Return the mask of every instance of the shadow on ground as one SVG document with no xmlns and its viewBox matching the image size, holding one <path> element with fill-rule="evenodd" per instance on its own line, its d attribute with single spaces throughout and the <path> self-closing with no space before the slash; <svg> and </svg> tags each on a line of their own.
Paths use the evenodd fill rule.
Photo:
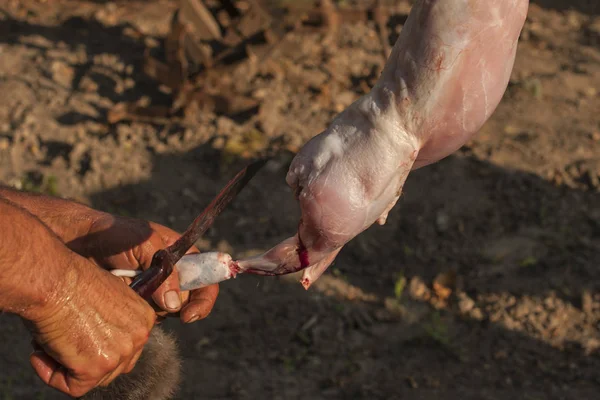
<svg viewBox="0 0 600 400">
<path fill-rule="evenodd" d="M 185 360 L 186 376 L 179 398 L 236 399 L 250 398 L 313 399 L 345 398 L 378 399 L 403 398 L 471 398 L 475 399 L 542 398 L 548 399 L 593 398 L 600 386 L 600 357 L 583 346 L 587 338 L 554 327 L 551 319 L 581 308 L 582 289 L 597 289 L 600 271 L 596 268 L 600 230 L 598 223 L 598 195 L 554 186 L 536 176 L 503 169 L 459 154 L 410 175 L 405 194 L 384 227 L 374 227 L 347 245 L 323 282 L 306 293 L 294 279 L 242 276 L 221 285 L 222 293 L 211 317 L 190 327 L 172 320 L 165 325 L 177 333 Z M 238 167 L 217 174 L 208 172 L 207 166 L 217 161 L 200 148 L 190 153 L 156 157 L 151 180 L 92 195 L 93 206 L 156 220 L 182 229 Z M 216 223 L 208 238 L 208 249 L 225 240 L 234 253 L 267 246 L 293 232 L 296 222 L 295 203 L 284 183 L 285 162 L 278 168 L 264 169 Z M 460 315 L 455 305 L 437 311 L 403 293 L 398 303 L 390 305 L 399 271 L 406 277 L 420 276 L 427 283 L 439 272 L 456 269 L 464 290 L 476 299 L 510 296 L 534 299 L 533 305 L 514 318 L 515 304 L 499 301 L 494 310 L 485 309 L 485 299 L 475 303 L 483 312 L 480 318 L 468 313 Z M 11 322 L 1 329 L 14 331 L 11 352 L 2 351 L 7 366 L 26 353 L 20 337 L 23 329 Z M 540 328 L 564 337 L 552 338 L 552 333 L 532 335 L 530 327 L 545 312 L 549 320 Z M 31 393 L 22 383 L 31 380 L 19 369 L 11 393 Z M 554 305 L 547 305 L 550 292 L 555 292 Z M 505 254 L 494 259 L 485 251 Z M 488 250 L 501 242 L 506 248 Z M 597 313 L 583 318 L 597 318 Z"/>
<path fill-rule="evenodd" d="M 183 392 L 190 395 L 201 386 L 210 399 L 222 396 L 266 395 L 287 398 L 329 398 L 389 398 L 406 392 L 410 386 L 463 391 L 479 398 L 507 398 L 509 393 L 536 396 L 540 393 L 573 396 L 581 389 L 597 389 L 600 382 L 598 355 L 586 355 L 580 344 L 566 338 L 574 332 L 556 332 L 564 338 L 552 338 L 552 322 L 542 323 L 540 335 L 561 343 L 557 348 L 528 335 L 529 318 L 541 312 L 553 313 L 552 309 L 535 309 L 550 293 L 567 309 L 581 310 L 583 291 L 597 291 L 600 278 L 595 260 L 600 249 L 599 194 L 557 187 L 534 175 L 502 169 L 460 154 L 411 174 L 404 195 L 384 227 L 373 227 L 346 246 L 329 272 L 338 281 L 306 292 L 295 282 L 290 287 L 287 279 L 245 277 L 222 284 L 222 295 L 212 317 L 192 328 L 175 328 L 180 336 L 190 374 Z M 237 166 L 218 174 L 205 172 L 220 159 L 201 148 L 188 153 L 155 158 L 155 172 L 149 181 L 92 195 L 95 207 L 122 210 L 183 229 L 235 171 Z M 298 217 L 295 201 L 284 183 L 285 161 L 260 173 L 233 205 L 219 218 L 209 235 L 207 247 L 232 249 L 234 254 L 253 249 L 264 249 L 293 233 Z M 513 325 L 507 324 L 516 306 L 508 300 L 479 320 L 468 316 L 459 317 L 453 308 L 438 313 L 409 299 L 401 312 L 384 306 L 385 297 L 394 297 L 394 286 L 400 273 L 408 279 L 417 276 L 430 283 L 439 272 L 457 271 L 463 290 L 476 300 L 506 297 L 531 298 L 533 303 Z M 357 290 L 371 300 L 350 300 Z"/>
</svg>

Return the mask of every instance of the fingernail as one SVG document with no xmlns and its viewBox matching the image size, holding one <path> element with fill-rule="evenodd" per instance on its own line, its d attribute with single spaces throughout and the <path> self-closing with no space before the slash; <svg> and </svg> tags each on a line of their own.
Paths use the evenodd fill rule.
<svg viewBox="0 0 600 400">
<path fill-rule="evenodd" d="M 166 307 L 173 310 L 179 309 L 181 305 L 181 301 L 179 296 L 177 292 L 173 290 L 168 292 L 164 295 L 164 299 Z"/>
<path fill-rule="evenodd" d="M 188 319 L 187 323 L 192 323 L 198 321 L 199 317 L 200 316 L 196 316 L 192 317 L 189 321 Z"/>
</svg>

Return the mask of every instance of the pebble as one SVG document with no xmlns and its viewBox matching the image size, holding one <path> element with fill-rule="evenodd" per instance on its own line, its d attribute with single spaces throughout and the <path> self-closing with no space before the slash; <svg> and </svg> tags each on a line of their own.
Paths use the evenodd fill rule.
<svg viewBox="0 0 600 400">
<path fill-rule="evenodd" d="M 592 87 L 589 87 L 584 90 L 584 94 L 588 96 L 589 97 L 593 97 L 597 96 L 598 92 L 596 88 Z"/>
<path fill-rule="evenodd" d="M 409 287 L 409 293 L 410 297 L 416 300 L 428 301 L 431 297 L 431 291 L 420 277 L 415 276 L 410 280 Z"/>
<path fill-rule="evenodd" d="M 478 321 L 482 321 L 484 319 L 484 315 L 481 309 L 479 308 L 475 308 L 471 310 L 470 315 L 471 318 Z"/>
<path fill-rule="evenodd" d="M 475 301 L 469 297 L 466 293 L 462 292 L 458 294 L 458 306 L 461 313 L 462 314 L 466 314 L 470 312 L 474 307 L 475 305 Z"/>
<path fill-rule="evenodd" d="M 54 61 L 51 66 L 52 79 L 57 83 L 67 88 L 71 88 L 74 75 L 74 69 L 65 63 L 61 61 Z"/>
<path fill-rule="evenodd" d="M 513 311 L 513 314 L 515 318 L 520 320 L 521 319 L 526 316 L 531 312 L 531 308 L 530 305 L 524 302 L 519 302 L 516 306 Z"/>
</svg>

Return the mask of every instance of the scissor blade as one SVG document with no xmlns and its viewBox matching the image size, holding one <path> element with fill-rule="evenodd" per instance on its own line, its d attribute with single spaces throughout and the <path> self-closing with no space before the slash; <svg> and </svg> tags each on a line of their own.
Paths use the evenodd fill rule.
<svg viewBox="0 0 600 400">
<path fill-rule="evenodd" d="M 254 176 L 265 164 L 268 160 L 259 160 L 247 166 L 236 175 L 221 191 L 206 208 L 191 224 L 180 238 L 173 244 L 167 248 L 171 256 L 171 260 L 173 264 L 177 263 L 193 245 L 212 225 L 215 219 L 225 208 L 241 191 Z"/>
</svg>

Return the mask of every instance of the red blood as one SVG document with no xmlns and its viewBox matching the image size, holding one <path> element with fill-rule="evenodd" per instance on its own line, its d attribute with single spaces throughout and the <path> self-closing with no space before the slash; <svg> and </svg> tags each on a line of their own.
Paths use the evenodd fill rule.
<svg viewBox="0 0 600 400">
<path fill-rule="evenodd" d="M 301 270 L 309 266 L 310 265 L 308 252 L 306 248 L 300 239 L 299 240 L 299 246 L 297 250 L 297 252 L 301 266 Z"/>
<path fill-rule="evenodd" d="M 238 263 L 234 261 L 232 261 L 231 263 L 230 261 L 229 268 L 230 270 L 233 278 L 235 278 L 238 273 L 240 273 L 241 269 Z"/>
<path fill-rule="evenodd" d="M 306 290 L 308 290 L 309 287 L 311 283 L 309 279 L 307 278 L 303 278 L 305 279 L 302 279 L 301 283 Z"/>
</svg>

